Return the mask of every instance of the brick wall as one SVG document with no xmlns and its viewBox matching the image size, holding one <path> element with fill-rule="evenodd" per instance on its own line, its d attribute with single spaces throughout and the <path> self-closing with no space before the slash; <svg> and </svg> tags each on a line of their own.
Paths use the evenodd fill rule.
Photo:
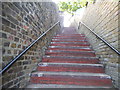
<svg viewBox="0 0 120 90">
<path fill-rule="evenodd" d="M 118 40 L 118 36 L 120 36 L 120 31 L 119 33 L 120 26 L 118 22 L 120 15 L 120 2 L 118 3 L 117 1 L 101 0 L 96 0 L 96 3 L 88 5 L 85 10 L 84 14 L 81 21 L 85 23 L 88 26 L 95 32 L 99 35 L 115 48 L 120 51 L 120 37 Z M 89 41 L 93 47 L 93 48 L 96 52 L 97 55 L 100 59 L 101 63 L 103 63 L 106 67 L 105 66 L 106 72 L 106 73 L 112 77 L 113 82 L 116 88 L 120 86 L 120 82 L 118 82 L 118 78 L 120 78 L 120 76 L 118 76 L 118 74 L 120 71 L 118 69 L 119 62 L 117 61 L 120 59 L 118 55 L 106 45 L 99 39 L 89 31 L 90 30 L 83 25 L 81 23 L 80 26 L 79 33 L 83 33 L 87 36 Z"/>
<path fill-rule="evenodd" d="M 29 45 L 55 23 L 58 21 L 58 13 L 57 8 L 55 4 L 51 2 L 2 2 L 1 5 L 0 10 L 2 10 L 2 14 L 0 14 L 0 19 L 3 21 L 1 22 L 2 31 L 0 31 L 0 40 L 2 40 L 2 42 L 0 42 L 1 52 L 2 56 L 0 60 L 0 64 L 3 67 L 12 59 L 17 55 L 24 49 Z M 39 61 L 40 63 L 41 59 L 41 56 L 43 56 L 45 50 L 49 44 L 50 40 L 57 30 L 59 30 L 59 25 L 57 25 L 48 33 L 40 40 L 28 51 L 16 62 L 0 77 L 0 81 L 2 78 L 2 84 L 3 88 L 10 88 L 14 87 L 19 88 L 25 87 L 28 83 L 29 79 L 29 75 L 36 67 Z"/>
</svg>

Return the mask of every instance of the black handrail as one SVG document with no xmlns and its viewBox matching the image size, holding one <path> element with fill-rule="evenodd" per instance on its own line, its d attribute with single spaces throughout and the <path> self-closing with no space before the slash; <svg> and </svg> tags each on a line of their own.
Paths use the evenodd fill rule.
<svg viewBox="0 0 120 90">
<path fill-rule="evenodd" d="M 82 22 L 79 22 L 82 24 L 86 27 L 96 36 L 101 40 L 107 45 L 115 52 L 119 55 L 120 55 L 120 52 L 110 44 L 104 39 L 96 33 L 90 28 Z"/>
<path fill-rule="evenodd" d="M 12 65 L 26 52 L 39 40 L 48 32 L 59 23 L 61 23 L 59 21 L 57 22 L 52 26 L 45 32 L 35 40 L 25 49 L 18 55 L 7 64 L 0 72 L 0 74 L 2 74 Z"/>
</svg>

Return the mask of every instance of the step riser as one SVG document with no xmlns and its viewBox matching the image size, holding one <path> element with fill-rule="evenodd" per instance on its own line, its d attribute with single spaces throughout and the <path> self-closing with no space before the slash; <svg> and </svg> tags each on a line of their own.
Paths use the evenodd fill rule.
<svg viewBox="0 0 120 90">
<path fill-rule="evenodd" d="M 65 37 L 54 37 L 51 39 L 62 39 L 60 40 L 64 39 L 65 40 L 70 39 L 74 41 L 75 39 L 78 40 L 86 40 L 86 38 L 77 38 L 73 37 L 69 38 Z"/>
<path fill-rule="evenodd" d="M 77 39 L 81 38 L 79 39 L 83 38 L 87 38 L 84 36 L 55 36 L 52 38 L 79 38 Z"/>
<path fill-rule="evenodd" d="M 82 45 L 80 44 L 86 44 L 91 45 L 89 43 L 83 42 L 51 42 L 51 44 L 75 44 L 80 45 L 78 44 Z"/>
<path fill-rule="evenodd" d="M 89 77 L 83 77 L 79 78 L 71 77 L 66 78 L 65 76 L 65 79 L 62 75 L 62 77 L 50 76 L 45 76 L 41 77 L 31 77 L 31 80 L 29 80 L 33 83 L 40 84 L 38 83 L 45 84 L 56 84 L 69 85 L 69 84 L 72 85 L 81 85 L 85 86 L 83 85 L 88 86 L 111 86 L 112 84 L 110 79 L 95 78 L 91 77 L 87 78 Z"/>
<path fill-rule="evenodd" d="M 85 35 L 57 35 L 53 37 L 79 37 L 77 38 L 81 37 L 85 37 Z"/>
<path fill-rule="evenodd" d="M 55 35 L 57 36 L 53 36 L 56 37 L 85 37 L 85 35 Z"/>
<path fill-rule="evenodd" d="M 44 66 L 46 67 L 42 66 L 40 66 L 36 69 L 39 71 L 46 71 L 59 72 L 82 72 L 95 73 L 105 73 L 102 67 L 98 67 L 86 66 L 72 67 L 74 66 L 69 67 L 71 66 L 67 67 L 63 66 Z"/>
<path fill-rule="evenodd" d="M 56 37 L 85 37 L 85 35 L 55 35 L 57 36 L 53 36 Z"/>
<path fill-rule="evenodd" d="M 81 56 L 85 57 L 83 56 L 90 57 L 95 57 L 97 56 L 93 53 L 76 53 L 68 52 L 70 53 L 58 52 L 46 52 L 46 55 L 53 56 Z"/>
<path fill-rule="evenodd" d="M 84 36 L 55 36 L 52 38 L 87 38 Z"/>
<path fill-rule="evenodd" d="M 72 48 L 70 49 L 74 48 L 72 49 L 76 48 L 74 49 L 80 49 L 87 48 L 92 49 L 92 47 L 90 46 L 72 46 L 64 45 L 66 46 L 56 45 L 57 46 L 53 45 L 48 46 L 54 48 L 54 47 L 67 48 Z"/>
<path fill-rule="evenodd" d="M 57 60 L 59 61 L 55 60 L 43 60 L 43 62 L 48 62 L 61 63 L 83 63 L 96 64 L 100 62 L 97 61 L 89 61 L 91 60 L 87 61 L 65 61 Z"/>
<path fill-rule="evenodd" d="M 65 44 L 59 43 L 61 44 L 51 44 L 51 46 L 90 46 L 90 44 Z"/>
<path fill-rule="evenodd" d="M 93 59 L 92 60 L 88 59 L 73 59 L 67 58 L 69 59 L 65 58 L 43 58 L 42 62 L 54 62 L 58 63 L 56 62 L 61 63 L 86 63 L 95 64 L 99 63 L 99 60 Z"/>
<path fill-rule="evenodd" d="M 63 48 L 48 48 L 48 50 L 59 50 L 72 51 L 94 51 L 90 49 L 75 49 L 65 48 L 67 49 Z"/>
<path fill-rule="evenodd" d="M 52 38 L 87 38 L 84 36 L 77 36 L 79 35 L 75 36 L 76 35 L 66 36 L 63 35 L 59 36 L 55 36 Z"/>
<path fill-rule="evenodd" d="M 71 41 L 59 40 L 52 40 L 52 42 L 66 42 L 70 43 L 68 42 L 75 43 L 73 42 L 78 43 L 89 43 L 86 41 Z"/>
<path fill-rule="evenodd" d="M 87 46 L 85 47 L 81 47 L 69 46 L 71 47 L 65 46 L 49 46 L 49 48 L 57 48 L 70 49 L 92 49 L 92 48 Z"/>
<path fill-rule="evenodd" d="M 87 40 L 83 40 L 71 39 L 52 39 L 52 41 L 65 42 L 89 42 Z"/>
<path fill-rule="evenodd" d="M 66 38 L 62 39 L 60 38 L 56 38 L 51 40 L 60 41 L 71 41 L 76 42 L 74 41 L 82 42 L 80 41 L 85 42 L 83 41 L 88 42 L 86 39 L 73 39 L 75 38 L 69 39 L 64 39 Z"/>
<path fill-rule="evenodd" d="M 69 41 L 65 40 L 67 41 L 63 40 L 52 40 L 52 42 L 71 42 L 75 43 L 73 42 L 84 43 L 89 43 L 86 41 Z"/>
<path fill-rule="evenodd" d="M 58 34 L 55 36 L 86 36 L 83 34 Z"/>
</svg>

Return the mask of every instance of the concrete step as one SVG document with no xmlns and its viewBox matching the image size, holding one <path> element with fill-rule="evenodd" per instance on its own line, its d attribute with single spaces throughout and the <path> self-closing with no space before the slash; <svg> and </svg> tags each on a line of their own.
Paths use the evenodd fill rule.
<svg viewBox="0 0 120 90">
<path fill-rule="evenodd" d="M 52 39 L 52 41 L 55 41 L 53 42 L 57 41 L 61 42 L 59 41 L 70 42 L 89 42 L 87 40 L 83 40 L 79 39 L 81 40 L 75 39 Z"/>
<path fill-rule="evenodd" d="M 92 73 L 105 73 L 103 66 L 104 65 L 98 64 L 84 64 L 70 63 L 39 63 L 38 66 L 37 71 L 45 71 L 60 72 L 86 72 L 89 73 L 87 72 Z"/>
<path fill-rule="evenodd" d="M 85 38 L 85 36 L 83 35 L 59 35 L 55 36 L 52 38 L 56 37 L 54 38 L 58 37 L 71 38 L 71 37 L 76 38 Z"/>
<path fill-rule="evenodd" d="M 53 37 L 85 37 L 85 35 L 83 34 L 59 34 L 58 36 L 58 34 Z"/>
<path fill-rule="evenodd" d="M 80 47 L 68 46 L 70 47 L 66 46 L 50 46 L 47 48 L 64 48 L 68 49 L 66 48 L 71 49 L 91 49 L 91 47 Z"/>
<path fill-rule="evenodd" d="M 114 87 L 108 86 L 87 86 L 73 85 L 65 85 L 51 84 L 31 84 L 26 87 L 27 88 L 32 88 L 30 89 L 35 88 L 35 89 L 39 88 L 37 89 L 44 88 L 80 88 L 78 89 L 80 90 L 80 89 L 83 90 L 83 88 L 86 90 L 88 90 L 93 89 L 93 88 L 97 90 L 102 90 L 100 89 L 104 90 L 108 89 L 107 90 L 109 89 L 110 90 L 116 90 L 112 88 Z"/>
<path fill-rule="evenodd" d="M 111 77 L 105 74 L 102 74 L 98 73 L 99 74 L 93 73 L 79 73 L 73 72 L 75 73 L 67 72 L 35 72 L 31 74 L 31 77 L 30 82 L 36 84 L 54 84 L 69 85 L 73 85 L 88 86 L 97 86 L 101 87 L 102 86 L 111 87 L 112 85 Z"/>
<path fill-rule="evenodd" d="M 61 63 L 83 63 L 94 64 L 98 64 L 99 63 L 99 59 L 96 57 L 84 57 L 72 56 L 74 57 L 70 56 L 51 56 L 47 55 L 43 57 L 42 62 L 48 62 Z"/>
<path fill-rule="evenodd" d="M 51 45 L 48 47 L 57 47 L 70 48 L 79 48 L 77 49 L 84 48 L 91 48 L 92 50 L 92 47 L 90 46 L 76 46 L 64 45 Z"/>
<path fill-rule="evenodd" d="M 44 55 L 57 56 L 81 56 L 85 57 L 83 56 L 88 57 L 96 57 L 95 53 L 93 52 L 95 51 L 73 51 L 69 52 L 71 51 L 59 50 L 46 50 L 46 54 Z"/>
<path fill-rule="evenodd" d="M 51 42 L 51 44 L 49 45 L 54 46 L 90 46 L 90 44 L 86 42 Z"/>
<path fill-rule="evenodd" d="M 90 43 L 84 42 L 51 42 L 51 44 L 88 44 Z"/>
<path fill-rule="evenodd" d="M 92 47 L 73 47 L 61 46 L 49 46 L 47 50 L 59 50 L 72 51 L 94 51 L 90 48 Z"/>
<path fill-rule="evenodd" d="M 57 39 L 52 39 L 51 43 L 52 42 L 71 42 L 75 43 L 73 42 L 84 43 L 88 43 L 88 41 L 84 40 L 77 40 L 79 41 L 75 40 L 77 41 L 69 40 L 63 40 L 59 39 L 61 40 Z"/>
<path fill-rule="evenodd" d="M 83 34 L 58 34 L 55 36 L 86 36 Z"/>
<path fill-rule="evenodd" d="M 74 40 L 72 39 L 82 40 L 86 40 L 86 37 L 54 37 L 51 39 L 71 39 Z"/>
</svg>

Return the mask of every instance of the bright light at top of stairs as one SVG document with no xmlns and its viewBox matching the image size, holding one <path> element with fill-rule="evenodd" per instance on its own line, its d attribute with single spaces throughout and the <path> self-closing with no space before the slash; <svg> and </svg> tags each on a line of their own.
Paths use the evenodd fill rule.
<svg viewBox="0 0 120 90">
<path fill-rule="evenodd" d="M 76 0 L 52 0 L 53 2 L 58 3 L 61 1 L 65 2 L 72 1 L 78 1 Z"/>
</svg>

